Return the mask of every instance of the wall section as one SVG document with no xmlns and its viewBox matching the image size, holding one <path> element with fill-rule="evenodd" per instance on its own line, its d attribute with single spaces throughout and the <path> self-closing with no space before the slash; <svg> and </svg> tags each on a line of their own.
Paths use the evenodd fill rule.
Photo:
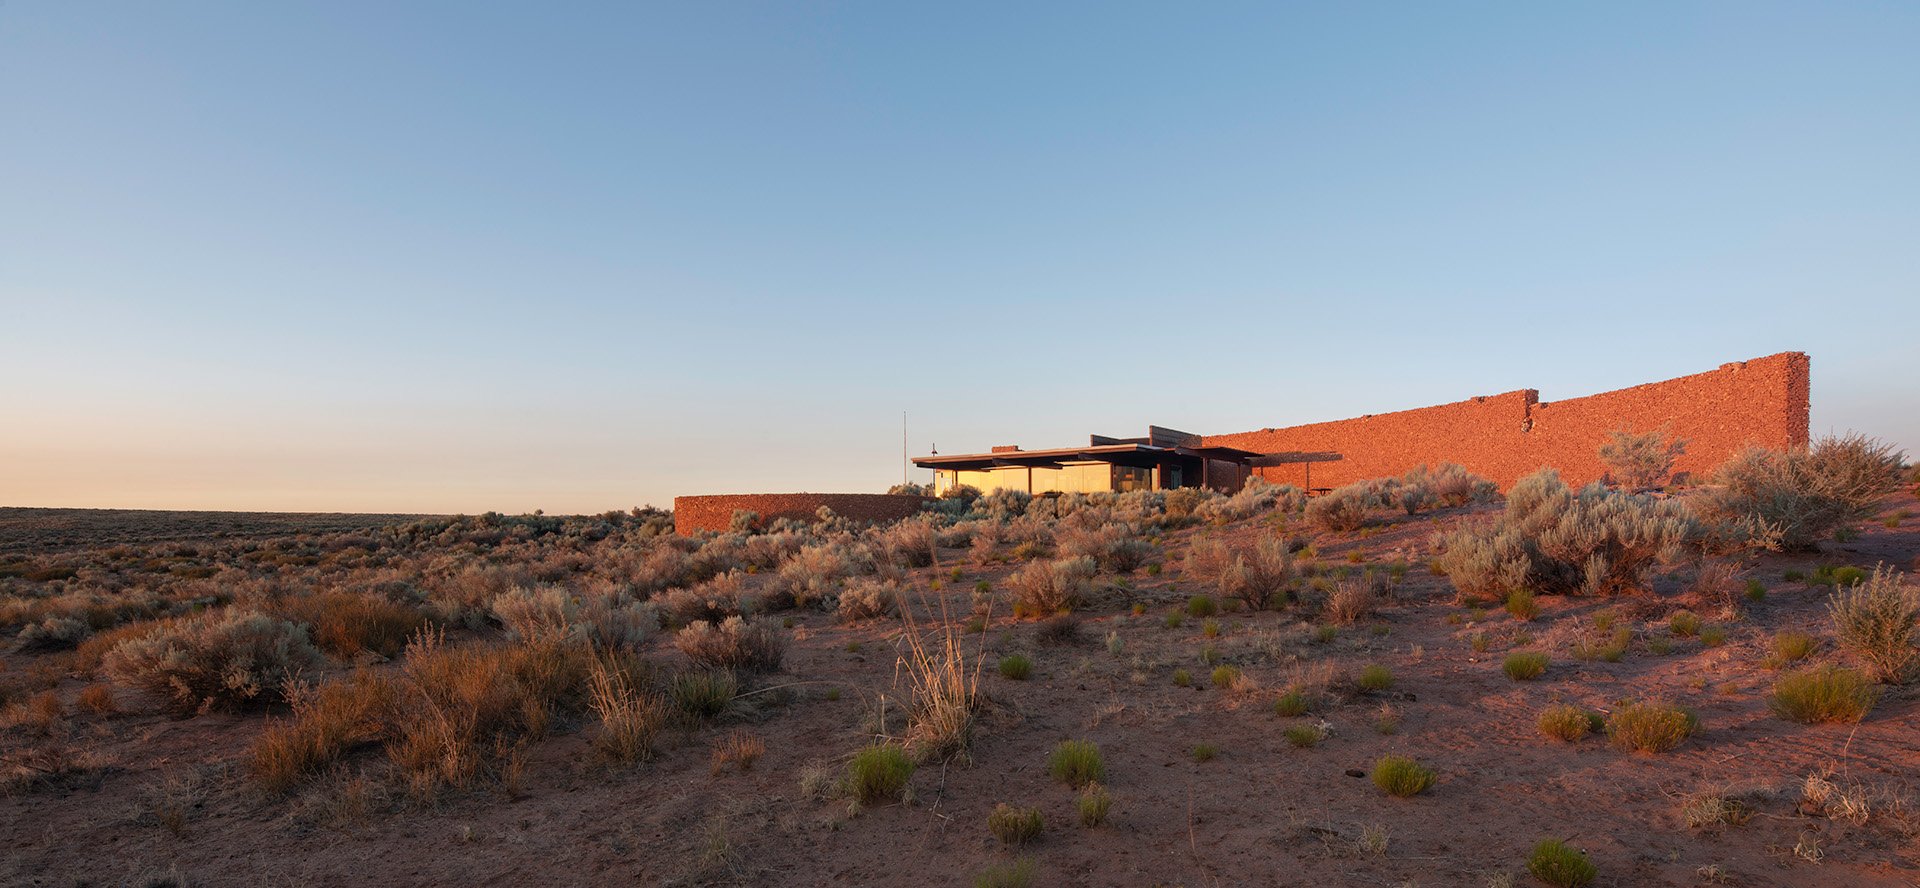
<svg viewBox="0 0 1920 888">
<path fill-rule="evenodd" d="M 1543 466 L 1555 467 L 1569 483 L 1582 484 L 1604 476 L 1596 451 L 1611 429 L 1642 431 L 1662 428 L 1687 441 L 1687 452 L 1676 461 L 1675 472 L 1702 476 L 1748 443 L 1780 449 L 1808 444 L 1810 361 L 1805 353 L 1790 352 L 1723 365 L 1712 371 L 1559 402 L 1539 402 L 1537 391 L 1525 389 L 1453 403 L 1339 421 L 1205 437 L 1205 443 L 1265 452 L 1296 451 L 1341 453 L 1340 461 L 1311 464 L 1312 487 L 1333 487 L 1359 480 L 1400 474 L 1422 463 L 1456 462 L 1506 488 L 1519 478 Z M 1256 469 L 1258 475 L 1275 482 L 1307 486 L 1308 468 L 1300 464 Z"/>
<path fill-rule="evenodd" d="M 729 528 L 735 511 L 754 511 L 764 523 L 782 517 L 810 522 L 816 520 L 818 509 L 824 504 L 840 516 L 858 521 L 876 522 L 897 520 L 917 514 L 929 498 L 911 495 L 790 493 L 786 494 L 755 494 L 684 496 L 674 498 L 673 515 L 677 534 L 688 535 L 702 531 L 724 531 Z"/>
</svg>

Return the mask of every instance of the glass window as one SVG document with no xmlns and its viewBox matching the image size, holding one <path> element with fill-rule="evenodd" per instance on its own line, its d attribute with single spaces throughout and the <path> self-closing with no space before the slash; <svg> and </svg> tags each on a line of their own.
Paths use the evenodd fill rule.
<svg viewBox="0 0 1920 888">
<path fill-rule="evenodd" d="M 1113 470 L 1113 490 L 1123 492 L 1152 489 L 1152 469 L 1146 468 L 1114 465 Z"/>
</svg>

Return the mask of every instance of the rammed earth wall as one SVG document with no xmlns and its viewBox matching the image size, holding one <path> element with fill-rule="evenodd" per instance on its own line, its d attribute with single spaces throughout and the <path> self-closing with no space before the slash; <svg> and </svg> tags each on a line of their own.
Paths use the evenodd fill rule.
<svg viewBox="0 0 1920 888">
<path fill-rule="evenodd" d="M 837 515 L 858 521 L 874 522 L 895 520 L 916 514 L 927 499 L 919 496 L 884 494 L 838 494 L 793 493 L 789 494 L 756 494 L 687 496 L 675 497 L 673 511 L 676 532 L 685 536 L 700 531 L 723 531 L 728 529 L 736 511 L 750 511 L 756 513 L 763 523 L 782 517 L 806 521 L 815 521 L 820 506 L 829 506 Z"/>
<path fill-rule="evenodd" d="M 1662 428 L 1687 441 L 1686 453 L 1675 462 L 1675 472 L 1702 476 L 1748 443 L 1777 448 L 1806 445 L 1809 438 L 1809 357 L 1803 353 L 1789 352 L 1720 366 L 1717 370 L 1559 402 L 1540 403 L 1537 390 L 1527 389 L 1424 408 L 1286 428 L 1205 436 L 1205 443 L 1270 453 L 1283 451 L 1338 452 L 1340 461 L 1312 463 L 1312 487 L 1334 487 L 1358 480 L 1401 474 L 1422 463 L 1456 462 L 1506 488 L 1519 478 L 1545 465 L 1557 468 L 1569 483 L 1582 484 L 1605 475 L 1596 451 L 1611 429 L 1645 431 Z M 1298 464 L 1256 469 L 1269 481 L 1305 485 L 1306 469 Z"/>
</svg>

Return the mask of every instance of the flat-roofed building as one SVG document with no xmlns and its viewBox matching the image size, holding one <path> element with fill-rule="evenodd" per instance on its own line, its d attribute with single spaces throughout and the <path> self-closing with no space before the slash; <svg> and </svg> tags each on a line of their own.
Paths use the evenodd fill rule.
<svg viewBox="0 0 1920 888">
<path fill-rule="evenodd" d="M 934 489 L 937 496 L 964 484 L 986 493 L 1004 489 L 1021 490 L 1032 494 L 1176 489 L 1186 487 L 1205 487 L 1229 491 L 1243 484 L 1252 462 L 1263 454 L 1231 447 L 1204 445 L 1200 435 L 1150 425 L 1147 437 L 1121 438 L 1092 435 L 1087 446 L 1026 451 L 1016 446 L 996 446 L 986 453 L 950 455 L 935 454 L 913 459 L 914 465 L 934 470 Z"/>
</svg>

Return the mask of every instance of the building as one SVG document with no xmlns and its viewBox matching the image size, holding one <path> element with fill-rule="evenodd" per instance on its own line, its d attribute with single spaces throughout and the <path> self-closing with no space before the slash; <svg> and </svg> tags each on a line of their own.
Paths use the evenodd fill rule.
<svg viewBox="0 0 1920 888">
<path fill-rule="evenodd" d="M 1803 352 L 1787 352 L 1723 365 L 1715 370 L 1557 402 L 1542 401 L 1537 390 L 1523 389 L 1434 406 L 1293 427 L 1204 436 L 1153 426 L 1145 438 L 1090 437 L 1089 446 L 1038 450 L 996 446 L 986 453 L 923 456 L 914 465 L 934 470 L 936 494 L 965 483 L 981 490 L 1016 489 L 1034 493 L 1116 491 L 1194 487 L 1235 490 L 1251 475 L 1317 491 L 1359 480 L 1403 474 L 1421 464 L 1456 463 L 1505 487 L 1542 466 L 1556 468 L 1569 483 L 1583 484 L 1606 476 L 1596 452 L 1611 431 L 1660 431 L 1687 444 L 1674 466 L 1675 479 L 1703 476 L 1747 444 L 1780 449 L 1809 444 L 1810 360 Z"/>
<path fill-rule="evenodd" d="M 1305 454 L 1269 454 L 1228 446 L 1207 444 L 1201 435 L 1151 425 L 1145 437 L 1125 438 L 1091 435 L 1088 446 L 1026 451 L 1017 446 L 996 446 L 986 453 L 924 456 L 913 460 L 914 465 L 934 470 L 934 491 L 937 496 L 962 485 L 987 493 L 1008 488 L 1032 494 L 1176 489 L 1196 486 L 1229 491 L 1241 485 L 1254 468 L 1304 460 Z"/>
</svg>

